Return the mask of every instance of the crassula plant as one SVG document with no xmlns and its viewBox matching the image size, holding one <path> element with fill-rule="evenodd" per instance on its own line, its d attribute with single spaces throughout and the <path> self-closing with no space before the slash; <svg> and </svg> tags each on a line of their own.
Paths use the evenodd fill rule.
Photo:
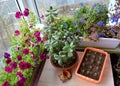
<svg viewBox="0 0 120 86">
<path fill-rule="evenodd" d="M 30 10 L 26 8 L 24 11 L 25 12 L 19 12 L 21 11 L 16 12 L 15 17 L 20 20 L 19 24 L 20 28 L 16 30 L 15 31 L 11 38 L 11 51 L 9 52 L 4 52 L 4 57 L 3 61 L 4 65 L 4 69 L 1 73 L 0 71 L 0 86 L 29 86 L 33 73 L 33 72 L 38 64 L 40 64 L 41 61 L 46 59 L 46 55 L 44 51 L 44 42 L 42 37 L 41 36 L 40 28 L 36 28 L 35 26 L 37 22 L 37 18 L 35 17 L 34 13 L 30 11 Z M 30 17 L 26 19 L 25 17 Z"/>
<path fill-rule="evenodd" d="M 95 40 L 99 38 L 99 33 L 105 28 L 104 26 L 106 25 L 108 18 L 108 10 L 106 6 L 106 5 L 98 3 L 94 4 L 92 7 L 88 7 L 85 5 L 81 4 L 81 5 L 74 13 L 74 17 L 77 30 L 78 28 L 79 34 L 79 35 L 86 39 L 87 38 Z"/>
<path fill-rule="evenodd" d="M 53 11 L 57 11 L 55 10 L 51 7 L 50 8 L 48 11 L 49 13 L 47 14 L 50 14 L 46 16 L 46 18 L 48 21 L 45 26 L 44 34 L 48 36 L 48 40 L 45 42 L 45 46 L 48 52 L 48 54 L 52 59 L 53 63 L 57 66 L 64 68 L 71 66 L 73 63 L 74 65 L 75 60 L 76 60 L 74 55 L 74 51 L 76 46 L 80 40 L 78 35 L 76 35 L 76 28 L 74 27 L 74 23 L 72 18 L 68 16 L 60 16 L 60 17 L 55 14 L 57 16 L 53 16 L 54 14 L 55 13 L 50 10 L 52 9 Z M 52 16 L 50 19 L 50 15 Z M 52 17 L 52 22 L 51 20 Z"/>
</svg>

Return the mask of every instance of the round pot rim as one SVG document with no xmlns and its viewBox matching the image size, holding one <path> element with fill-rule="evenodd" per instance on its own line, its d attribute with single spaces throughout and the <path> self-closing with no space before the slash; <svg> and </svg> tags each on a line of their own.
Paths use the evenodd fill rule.
<svg viewBox="0 0 120 86">
<path fill-rule="evenodd" d="M 52 61 L 52 60 L 50 56 L 50 61 L 53 66 L 57 69 L 60 70 L 64 70 L 62 71 L 66 70 L 70 70 L 76 66 L 78 62 L 78 55 L 76 51 L 75 50 L 75 55 L 74 55 L 76 59 L 75 61 L 76 62 L 71 65 L 71 66 L 64 68 L 56 66 Z"/>
</svg>

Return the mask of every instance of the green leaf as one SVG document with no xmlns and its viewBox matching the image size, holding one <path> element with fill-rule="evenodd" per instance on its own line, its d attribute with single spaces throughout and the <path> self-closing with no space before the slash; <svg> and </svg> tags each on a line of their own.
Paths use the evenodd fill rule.
<svg viewBox="0 0 120 86">
<path fill-rule="evenodd" d="M 61 59 L 59 59 L 58 62 L 59 65 L 62 66 L 63 66 L 63 63 Z"/>
</svg>

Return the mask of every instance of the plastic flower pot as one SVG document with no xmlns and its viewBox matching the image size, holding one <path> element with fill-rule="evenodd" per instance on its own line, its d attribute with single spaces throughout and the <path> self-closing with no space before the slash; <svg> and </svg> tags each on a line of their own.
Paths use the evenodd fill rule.
<svg viewBox="0 0 120 86">
<path fill-rule="evenodd" d="M 69 70 L 71 70 L 77 65 L 78 61 L 78 55 L 76 51 L 74 53 L 75 58 L 75 62 L 71 65 L 68 67 L 63 67 L 65 68 L 60 67 L 53 63 L 52 58 L 50 56 L 50 61 L 52 65 L 55 69 L 64 71 Z"/>
<path fill-rule="evenodd" d="M 90 47 L 103 48 L 114 48 L 118 47 L 119 43 L 120 45 L 120 40 L 119 39 L 111 38 L 98 38 L 100 39 L 96 42 L 92 41 L 87 42 L 89 41 L 82 41 L 84 40 L 80 41 L 79 46 L 84 47 Z M 81 37 L 80 37 L 81 39 L 83 38 Z"/>
<path fill-rule="evenodd" d="M 94 48 L 87 47 L 87 49 L 86 47 L 83 53 L 82 57 L 78 63 L 77 70 L 76 68 L 75 74 L 80 78 L 82 78 L 88 81 L 95 83 L 99 83 L 101 81 L 104 70 L 108 56 L 108 53 L 102 50 Z"/>
</svg>

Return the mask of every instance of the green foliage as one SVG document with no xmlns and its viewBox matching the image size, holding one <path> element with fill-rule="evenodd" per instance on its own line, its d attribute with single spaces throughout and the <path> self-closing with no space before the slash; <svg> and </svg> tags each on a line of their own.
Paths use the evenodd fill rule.
<svg viewBox="0 0 120 86">
<path fill-rule="evenodd" d="M 99 35 L 99 33 L 101 33 L 105 27 L 106 24 L 108 19 L 108 10 L 106 6 L 106 5 L 101 4 L 97 3 L 98 4 L 94 4 L 92 7 L 88 7 L 84 5 L 79 7 L 79 9 L 74 12 L 74 18 L 76 23 L 76 27 L 79 31 L 80 29 L 80 34 L 79 34 L 81 37 L 81 33 L 83 37 L 86 38 L 92 37 L 93 34 L 95 34 L 97 38 Z"/>
<path fill-rule="evenodd" d="M 15 32 L 11 37 L 11 47 L 10 51 L 11 49 L 10 57 L 11 61 L 10 63 L 7 63 L 7 58 L 4 58 L 3 61 L 5 67 L 12 67 L 11 66 L 11 62 L 17 62 L 16 63 L 17 67 L 14 69 L 11 70 L 13 71 L 9 73 L 5 71 L 5 68 L 0 73 L 0 86 L 2 86 L 2 84 L 6 81 L 8 81 L 10 85 L 11 86 L 17 86 L 17 82 L 22 79 L 21 78 L 20 75 L 18 78 L 17 72 L 21 72 L 22 73 L 24 78 L 26 78 L 26 79 L 25 83 L 22 83 L 23 85 L 28 86 L 30 85 L 31 79 L 33 75 L 35 69 L 34 68 L 41 63 L 42 59 L 41 60 L 41 55 L 44 54 L 44 48 L 45 48 L 42 37 L 40 36 L 35 36 L 36 32 L 38 34 L 41 30 L 38 28 L 36 28 L 37 20 L 37 19 L 33 12 L 30 11 L 28 18 L 29 17 L 28 19 L 21 17 L 21 19 L 19 21 L 19 27 L 20 27 L 18 31 L 17 29 L 18 35 L 15 35 Z M 20 62 L 23 62 L 28 63 L 23 65 L 24 66 L 26 66 L 26 67 L 26 69 L 21 69 L 20 66 Z M 23 51 L 24 49 L 28 49 L 29 50 L 27 54 L 26 55 Z M 20 60 L 18 59 L 18 55 L 20 55 L 22 59 Z M 41 41 L 40 39 L 38 42 L 37 37 L 40 37 Z M 28 67 L 26 65 L 29 65 L 30 67 L 27 68 Z"/>
</svg>

